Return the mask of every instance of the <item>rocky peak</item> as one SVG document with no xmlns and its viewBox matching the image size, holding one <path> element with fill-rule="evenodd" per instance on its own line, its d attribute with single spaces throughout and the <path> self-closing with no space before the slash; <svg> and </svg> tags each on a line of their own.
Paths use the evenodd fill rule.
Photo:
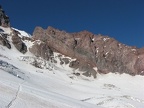
<svg viewBox="0 0 144 108">
<path fill-rule="evenodd" d="M 9 18 L 5 13 L 5 12 L 0 5 L 0 26 L 6 27 L 10 27 L 10 22 Z"/>
</svg>

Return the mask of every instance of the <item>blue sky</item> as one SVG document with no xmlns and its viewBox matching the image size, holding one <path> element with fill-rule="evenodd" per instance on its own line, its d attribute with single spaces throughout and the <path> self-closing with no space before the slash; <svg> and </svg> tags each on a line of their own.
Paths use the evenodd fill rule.
<svg viewBox="0 0 144 108">
<path fill-rule="evenodd" d="M 33 31 L 36 26 L 40 26 L 44 28 L 47 28 L 48 26 L 52 26 L 61 30 L 64 30 L 68 32 L 78 32 L 83 30 L 87 30 L 95 34 L 98 34 L 107 35 L 114 38 L 120 42 L 131 46 L 144 47 L 144 0 L 1 0 L 1 4 L 7 15 L 10 17 L 11 25 L 12 26 L 19 29 L 24 30 L 32 34 Z"/>
</svg>

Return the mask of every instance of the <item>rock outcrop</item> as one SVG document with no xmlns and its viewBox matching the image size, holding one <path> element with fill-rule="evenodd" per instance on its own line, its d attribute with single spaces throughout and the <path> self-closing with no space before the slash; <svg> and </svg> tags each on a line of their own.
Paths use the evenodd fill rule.
<svg viewBox="0 0 144 108">
<path fill-rule="evenodd" d="M 4 28 L 8 28 L 10 32 L 11 30 L 12 32 L 12 39 L 11 37 L 12 41 L 12 42 L 17 49 L 22 53 L 23 53 L 23 54 L 27 52 L 27 47 L 23 41 L 24 39 L 28 39 L 26 37 L 22 37 L 22 39 L 19 35 L 21 34 L 19 32 L 15 30 L 10 27 L 10 23 L 9 18 L 5 13 L 1 6 L 0 7 L 0 26 L 2 26 Z M 11 49 L 11 45 L 8 39 L 7 38 L 11 35 L 6 33 L 2 30 L 4 29 L 0 29 L 0 44 L 7 47 L 7 48 Z"/>
<path fill-rule="evenodd" d="M 36 27 L 33 34 L 33 38 L 35 41 L 40 40 L 45 45 L 39 45 L 39 49 L 43 49 L 43 47 L 46 51 L 50 49 L 51 49 L 51 52 L 58 52 L 62 54 L 76 59 L 76 60 L 71 62 L 69 66 L 84 72 L 83 74 L 87 76 L 91 76 L 91 75 L 95 77 L 97 72 L 107 74 L 105 73 L 113 72 L 126 73 L 132 75 L 138 75 L 136 74 L 144 75 L 144 49 L 138 49 L 135 47 L 126 46 L 126 45 L 120 43 L 114 39 L 107 36 L 97 35 L 95 35 L 87 31 L 83 31 L 78 33 L 67 33 L 64 31 L 60 31 L 51 27 L 48 27 L 45 31 L 44 29 L 40 27 Z M 44 56 L 39 54 L 38 55 L 46 59 L 50 58 L 50 54 L 45 54 L 48 56 Z M 98 67 L 98 70 L 95 70 L 94 67 Z M 32 53 L 35 53 L 34 49 L 33 51 L 31 50 Z M 36 47 L 36 45 L 35 44 L 32 48 Z"/>
<path fill-rule="evenodd" d="M 0 26 L 6 27 L 10 27 L 9 17 L 6 15 L 1 6 L 0 7 Z M 4 33 L 4 32 L 1 28 L 0 30 L 0 45 L 6 46 L 7 48 L 11 49 L 11 46 L 8 40 L 7 41 L 8 34 Z"/>
<path fill-rule="evenodd" d="M 12 41 L 12 42 L 17 49 L 19 51 L 24 54 L 25 53 L 27 52 L 27 47 L 24 42 L 23 42 L 21 37 L 18 36 L 19 32 L 15 30 L 13 30 Z"/>
<path fill-rule="evenodd" d="M 27 51 L 27 47 L 24 42 L 25 40 L 29 41 L 33 41 L 33 45 L 29 48 L 29 51 L 35 55 L 37 57 L 43 58 L 47 61 L 51 61 L 54 63 L 58 62 L 54 60 L 54 52 L 57 52 L 68 57 L 75 60 L 71 60 L 67 58 L 63 58 L 59 57 L 60 61 L 60 64 L 67 64 L 72 68 L 75 70 L 78 70 L 82 73 L 73 73 L 77 75 L 78 75 L 82 74 L 89 77 L 92 76 L 95 78 L 97 73 L 101 73 L 105 74 L 111 72 L 126 73 L 132 75 L 144 75 L 144 48 L 139 49 L 135 47 L 131 47 L 118 42 L 114 39 L 107 36 L 97 35 L 91 33 L 87 31 L 84 31 L 76 33 L 68 33 L 64 31 L 61 31 L 52 27 L 48 27 L 47 29 L 44 29 L 40 27 L 36 27 L 33 33 L 32 39 L 31 37 L 25 37 L 21 35 L 18 31 L 10 29 L 12 30 L 12 42 L 17 49 L 18 50 L 22 53 L 26 53 Z M 10 27 L 9 17 L 5 14 L 0 5 L 0 26 L 6 27 Z M 10 49 L 12 47 L 7 39 L 7 35 L 2 32 L 4 31 L 0 31 L 0 44 Z"/>
<path fill-rule="evenodd" d="M 11 49 L 11 46 L 8 40 L 7 39 L 7 34 L 1 33 L 0 33 L 0 45 L 6 46 L 7 48 Z"/>
<path fill-rule="evenodd" d="M 10 27 L 10 22 L 9 18 L 5 13 L 5 12 L 0 5 L 0 26 L 6 27 Z"/>
<path fill-rule="evenodd" d="M 53 56 L 53 52 L 48 45 L 44 42 L 37 40 L 36 42 L 35 40 L 33 47 L 29 48 L 29 49 L 35 56 L 44 58 L 46 60 L 51 60 Z"/>
</svg>

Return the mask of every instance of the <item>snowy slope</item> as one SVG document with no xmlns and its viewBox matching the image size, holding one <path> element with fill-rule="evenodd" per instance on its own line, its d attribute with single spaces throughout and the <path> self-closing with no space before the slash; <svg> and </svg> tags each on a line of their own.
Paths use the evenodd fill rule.
<svg viewBox="0 0 144 108">
<path fill-rule="evenodd" d="M 22 30 L 17 29 L 15 28 L 11 28 L 19 32 L 21 36 L 30 37 L 32 36 L 28 33 Z"/>
<path fill-rule="evenodd" d="M 144 87 L 143 83 L 144 81 L 144 77 L 140 76 L 132 76 L 124 74 L 121 75 L 117 74 L 98 75 L 97 79 L 81 77 L 74 76 L 71 72 L 72 70 L 64 65 L 62 66 L 58 65 L 54 66 L 51 63 L 52 69 L 40 69 L 35 67 L 30 64 L 34 57 L 29 51 L 24 55 L 18 51 L 16 49 L 13 45 L 11 50 L 5 47 L 0 45 L 0 108 L 58 108 L 144 108 L 144 92 L 143 94 Z M 30 46 L 34 43 L 27 41 L 25 43 Z M 6 32 L 10 34 L 10 29 L 2 29 Z"/>
</svg>

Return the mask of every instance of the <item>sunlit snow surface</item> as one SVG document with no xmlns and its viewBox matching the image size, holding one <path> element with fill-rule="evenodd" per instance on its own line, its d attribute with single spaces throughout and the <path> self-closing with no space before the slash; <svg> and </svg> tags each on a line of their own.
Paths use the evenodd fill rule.
<svg viewBox="0 0 144 108">
<path fill-rule="evenodd" d="M 19 32 L 21 36 L 30 37 L 32 36 L 28 33 L 24 31 L 14 28 L 11 28 Z"/>
<path fill-rule="evenodd" d="M 110 73 L 106 75 L 97 75 L 97 79 L 81 77 L 74 76 L 71 72 L 70 67 L 68 70 L 68 66 L 64 67 L 56 66 L 51 70 L 42 69 L 36 68 L 30 64 L 26 61 L 23 61 L 19 58 L 24 57 L 32 57 L 33 55 L 29 52 L 24 55 L 19 52 L 12 45 L 12 49 L 8 49 L 0 45 L 0 108 L 144 108 L 144 86 L 143 81 L 144 83 L 144 77 L 140 76 L 132 76 L 124 74 L 120 75 L 118 74 L 114 74 Z M 27 42 L 28 45 L 33 43 Z"/>
</svg>

